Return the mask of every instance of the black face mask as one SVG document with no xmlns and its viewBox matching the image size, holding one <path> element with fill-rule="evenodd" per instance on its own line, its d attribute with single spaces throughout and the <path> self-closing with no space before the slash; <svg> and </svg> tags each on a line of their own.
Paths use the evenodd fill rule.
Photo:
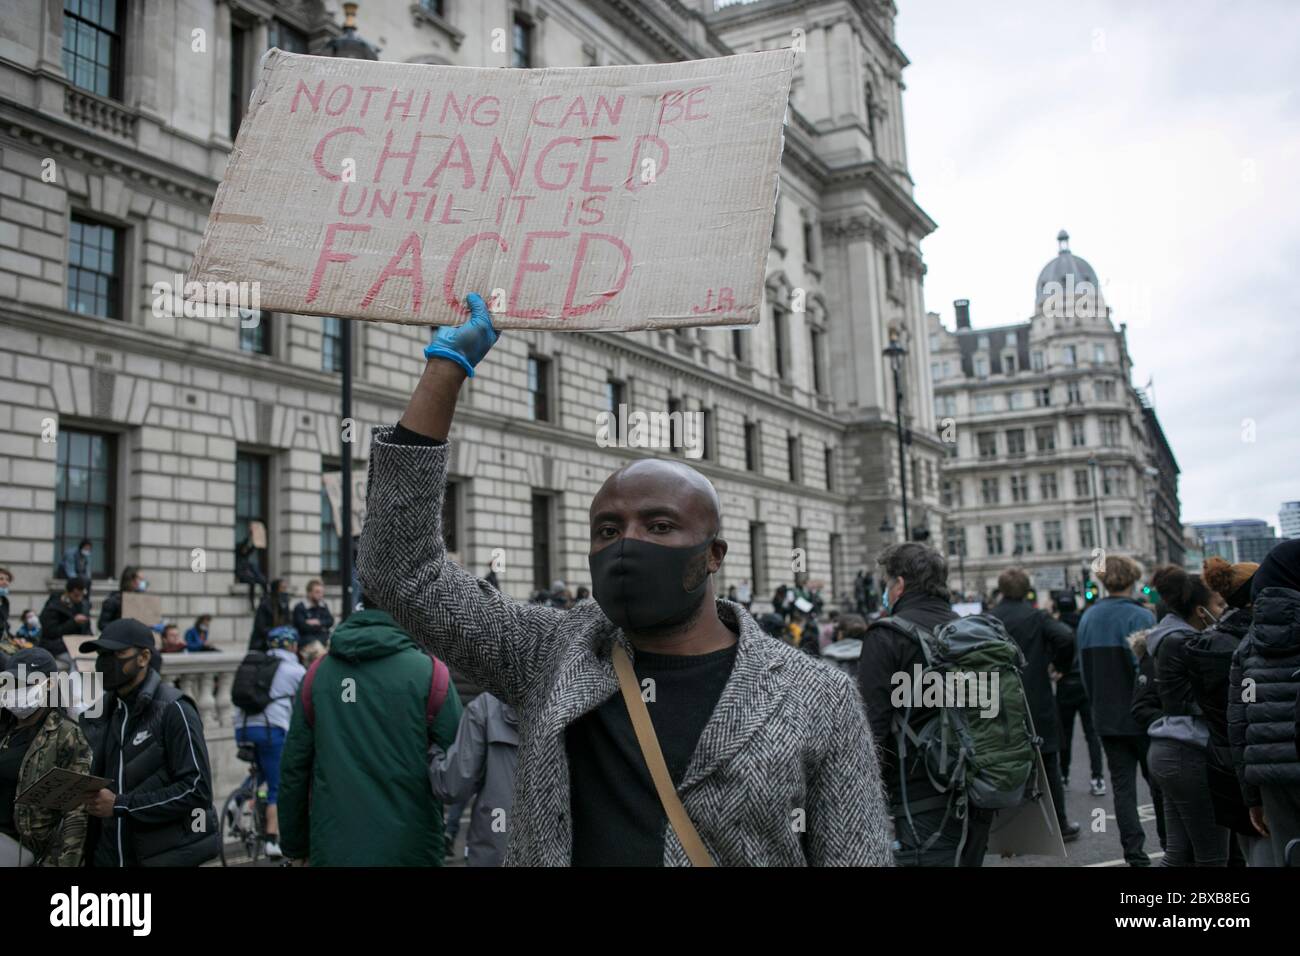
<svg viewBox="0 0 1300 956">
<path fill-rule="evenodd" d="M 617 626 L 635 632 L 651 630 L 688 620 L 698 608 L 705 596 L 708 579 L 707 573 L 694 590 L 687 591 L 683 583 L 686 570 L 691 561 L 711 546 L 713 538 L 692 546 L 672 547 L 634 539 L 623 538 L 588 556 L 593 585 L 593 597 L 607 617 Z"/>
<path fill-rule="evenodd" d="M 98 655 L 96 661 L 95 670 L 102 674 L 104 687 L 109 690 L 114 690 L 125 685 L 135 678 L 139 671 L 138 667 L 131 670 L 126 670 L 125 665 L 138 660 L 138 655 L 124 660 L 119 658 L 112 652 L 106 652 Z"/>
</svg>

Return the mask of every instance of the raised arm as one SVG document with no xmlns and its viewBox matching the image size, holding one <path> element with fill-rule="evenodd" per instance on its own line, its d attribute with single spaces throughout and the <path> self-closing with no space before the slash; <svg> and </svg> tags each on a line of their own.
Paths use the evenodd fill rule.
<svg viewBox="0 0 1300 956">
<path fill-rule="evenodd" d="M 481 297 L 470 295 L 471 319 L 462 326 L 441 328 L 425 351 L 429 361 L 398 427 L 375 430 L 370 451 L 366 520 L 357 563 L 365 594 L 391 614 L 414 639 L 509 703 L 520 703 L 531 681 L 546 669 L 556 644 L 556 630 L 564 613 L 552 608 L 515 602 L 446 558 L 441 518 L 449 451 L 448 437 L 461 385 L 498 337 Z"/>
</svg>

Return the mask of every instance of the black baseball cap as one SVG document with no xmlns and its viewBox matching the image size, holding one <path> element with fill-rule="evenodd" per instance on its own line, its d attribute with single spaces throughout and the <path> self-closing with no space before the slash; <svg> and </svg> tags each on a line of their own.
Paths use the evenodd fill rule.
<svg viewBox="0 0 1300 956">
<path fill-rule="evenodd" d="M 132 647 L 145 648 L 157 650 L 153 632 L 149 627 L 137 620 L 130 618 L 121 618 L 106 626 L 97 640 L 82 643 L 79 648 L 80 652 L 116 651 Z"/>
<path fill-rule="evenodd" d="M 3 671 L 17 675 L 19 666 L 24 666 L 26 674 L 37 673 L 49 675 L 57 672 L 57 665 L 52 655 L 47 651 L 41 648 L 29 648 L 20 650 L 9 656 Z"/>
</svg>

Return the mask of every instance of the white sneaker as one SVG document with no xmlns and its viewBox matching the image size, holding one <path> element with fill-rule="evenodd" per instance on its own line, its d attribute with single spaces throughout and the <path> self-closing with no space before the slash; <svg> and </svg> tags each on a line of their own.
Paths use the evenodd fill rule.
<svg viewBox="0 0 1300 956">
<path fill-rule="evenodd" d="M 265 844 L 265 850 L 266 856 L 270 859 L 280 859 L 283 855 L 280 847 L 277 841 L 268 840 Z"/>
<path fill-rule="evenodd" d="M 1103 778 L 1092 778 L 1091 785 L 1091 795 L 1096 796 L 1104 796 L 1107 792 L 1106 784 Z"/>
</svg>

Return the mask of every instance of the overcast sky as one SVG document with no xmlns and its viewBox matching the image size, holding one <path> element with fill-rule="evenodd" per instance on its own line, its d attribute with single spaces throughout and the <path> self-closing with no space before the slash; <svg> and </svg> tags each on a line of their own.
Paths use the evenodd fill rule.
<svg viewBox="0 0 1300 956">
<path fill-rule="evenodd" d="M 952 300 L 969 297 L 974 327 L 1026 320 L 1033 310 L 1033 287 L 1040 268 L 1057 253 L 1056 233 L 1068 229 L 1072 251 L 1093 264 L 1117 323 L 1126 322 L 1137 387 L 1153 378 L 1156 409 L 1179 464 L 1184 522 L 1253 517 L 1276 523 L 1280 502 L 1300 499 L 1300 310 L 1289 290 L 1300 270 L 1300 6 L 1296 0 L 996 0 L 898 0 L 897 41 L 912 63 L 905 72 L 904 110 L 910 167 L 918 201 L 940 226 L 923 244 L 926 306 L 953 327 Z"/>
</svg>

